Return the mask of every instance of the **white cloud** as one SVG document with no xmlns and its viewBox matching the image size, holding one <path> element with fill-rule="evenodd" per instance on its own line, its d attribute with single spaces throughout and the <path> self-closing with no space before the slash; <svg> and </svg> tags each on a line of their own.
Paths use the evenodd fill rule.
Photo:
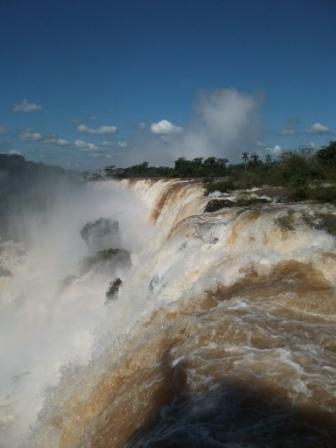
<svg viewBox="0 0 336 448">
<path fill-rule="evenodd" d="M 282 149 L 280 145 L 273 145 L 275 146 L 266 147 L 265 149 L 271 153 L 273 155 L 279 155 L 282 151 Z"/>
<path fill-rule="evenodd" d="M 52 137 L 48 137 L 50 138 L 45 138 L 43 141 L 44 144 L 54 144 L 60 146 L 65 146 L 70 144 L 68 140 L 62 138 Z"/>
<path fill-rule="evenodd" d="M 14 105 L 13 110 L 15 112 L 25 112 L 23 113 L 37 112 L 42 110 L 42 106 L 38 104 L 31 102 L 27 101 L 29 100 L 24 99 L 23 101 Z"/>
<path fill-rule="evenodd" d="M 4 126 L 0 126 L 0 135 L 3 134 L 5 134 L 7 132 L 7 128 Z"/>
<path fill-rule="evenodd" d="M 100 144 L 103 146 L 113 146 L 113 142 L 106 140 L 105 140 Z"/>
<path fill-rule="evenodd" d="M 296 132 L 297 131 L 296 128 L 292 127 L 287 127 L 283 129 L 282 128 L 281 133 L 284 135 L 294 135 Z"/>
<path fill-rule="evenodd" d="M 56 138 L 52 137 L 47 137 L 49 138 L 45 138 L 43 141 L 44 144 L 52 144 L 56 143 Z"/>
<path fill-rule="evenodd" d="M 92 143 L 86 142 L 82 140 L 75 140 L 74 142 L 74 146 L 79 149 L 86 151 L 95 151 L 99 149 L 98 146 Z"/>
<path fill-rule="evenodd" d="M 105 147 L 112 147 L 117 146 L 119 148 L 126 148 L 128 145 L 126 141 L 122 141 L 120 140 L 116 143 L 113 142 L 108 140 L 104 140 L 100 145 L 100 146 Z"/>
<path fill-rule="evenodd" d="M 61 138 L 57 138 L 56 140 L 56 144 L 62 146 L 68 145 L 70 143 L 65 139 Z"/>
<path fill-rule="evenodd" d="M 326 126 L 318 122 L 315 122 L 311 127 L 307 129 L 307 133 L 315 134 L 317 135 L 328 134 L 330 131 L 330 129 Z"/>
<path fill-rule="evenodd" d="M 41 143 L 46 144 L 50 144 L 59 146 L 64 147 L 71 147 L 85 151 L 95 151 L 99 150 L 99 146 L 95 145 L 95 144 L 78 139 L 72 142 L 63 138 L 52 136 L 51 137 L 47 137 L 42 139 Z M 36 135 L 35 135 L 35 140 L 41 140 L 43 136 L 39 133 L 40 137 Z M 34 138 L 30 138 L 31 142 Z M 30 133 L 32 134 L 36 134 L 38 133 Z"/>
<path fill-rule="evenodd" d="M 38 141 L 42 140 L 42 134 L 38 132 L 30 131 L 26 131 L 21 134 L 20 135 L 21 140 L 27 142 Z"/>
<path fill-rule="evenodd" d="M 156 123 L 152 123 L 150 127 L 152 133 L 157 134 L 165 135 L 178 133 L 182 131 L 182 127 L 177 126 L 170 122 L 170 121 L 164 119 Z"/>
<path fill-rule="evenodd" d="M 278 155 L 282 152 L 282 148 L 281 146 L 277 144 L 273 145 L 274 146 L 265 143 L 259 140 L 255 143 L 258 148 L 260 148 L 260 152 L 257 153 L 261 156 L 266 154 L 270 154 L 275 156 Z"/>
<path fill-rule="evenodd" d="M 101 126 L 97 128 L 91 128 L 84 124 L 80 124 L 77 128 L 78 131 L 83 133 L 94 134 L 102 135 L 107 134 L 113 134 L 117 131 L 117 127 L 115 126 L 109 125 Z"/>
</svg>

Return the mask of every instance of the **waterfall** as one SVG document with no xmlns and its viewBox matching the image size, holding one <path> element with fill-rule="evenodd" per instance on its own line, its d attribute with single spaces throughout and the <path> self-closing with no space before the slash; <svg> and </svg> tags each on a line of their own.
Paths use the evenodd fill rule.
<svg viewBox="0 0 336 448">
<path fill-rule="evenodd" d="M 330 205 L 314 204 L 286 204 L 272 201 L 239 205 L 238 197 L 264 197 L 257 190 L 205 197 L 201 182 L 180 180 L 125 180 L 90 183 L 76 199 L 60 199 L 47 219 L 32 226 L 32 244 L 2 242 L 0 264 L 12 274 L 0 277 L 1 358 L 4 362 L 0 376 L 0 448 L 24 447 L 49 448 L 193 446 L 197 447 L 282 446 L 331 446 L 335 436 L 334 428 L 336 361 L 335 352 L 336 208 Z M 119 222 L 121 248 L 130 254 L 131 265 L 80 270 L 81 262 L 89 255 L 79 232 L 84 225 L 101 217 Z M 227 200 L 224 207 L 212 212 L 205 212 L 206 204 L 214 198 Z M 118 277 L 121 286 L 111 300 L 106 299 L 107 285 Z"/>
</svg>

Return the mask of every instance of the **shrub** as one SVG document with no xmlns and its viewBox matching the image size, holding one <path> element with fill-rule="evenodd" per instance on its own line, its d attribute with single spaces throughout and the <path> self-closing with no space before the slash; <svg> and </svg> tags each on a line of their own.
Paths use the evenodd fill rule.
<svg viewBox="0 0 336 448">
<path fill-rule="evenodd" d="M 229 193 L 236 189 L 232 181 L 228 180 L 230 181 L 223 181 L 210 183 L 206 185 L 206 188 L 205 195 L 209 195 L 211 193 L 216 191 L 224 193 Z"/>
<path fill-rule="evenodd" d="M 298 201 L 306 199 L 309 197 L 309 189 L 306 178 L 303 176 L 299 174 L 295 174 L 290 177 L 288 181 L 288 185 L 289 197 L 291 200 Z"/>
<path fill-rule="evenodd" d="M 322 164 L 329 165 L 336 167 L 336 141 L 332 142 L 330 142 L 327 146 L 318 151 L 316 155 L 318 159 Z"/>
<path fill-rule="evenodd" d="M 336 203 L 336 186 L 332 186 L 328 187 L 319 187 L 312 189 L 310 189 L 309 194 L 310 198 L 320 202 L 323 202 Z"/>
</svg>

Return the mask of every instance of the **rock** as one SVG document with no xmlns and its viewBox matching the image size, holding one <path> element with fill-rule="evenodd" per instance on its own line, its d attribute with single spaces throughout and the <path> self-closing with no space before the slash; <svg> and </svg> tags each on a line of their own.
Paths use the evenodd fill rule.
<svg viewBox="0 0 336 448">
<path fill-rule="evenodd" d="M 282 230 L 287 231 L 294 231 L 295 229 L 295 219 L 293 210 L 288 210 L 287 214 L 283 216 L 278 217 L 275 221 Z"/>
<path fill-rule="evenodd" d="M 232 201 L 227 199 L 213 199 L 209 201 L 206 206 L 204 212 L 208 212 L 210 213 L 215 212 L 223 208 L 229 208 L 234 206 L 236 204 Z"/>
<path fill-rule="evenodd" d="M 241 197 L 243 198 L 238 198 L 236 202 L 235 201 L 235 206 L 241 207 L 246 206 L 251 206 L 256 205 L 269 203 L 270 201 L 264 198 L 252 197 L 247 198 Z"/>
<path fill-rule="evenodd" d="M 128 269 L 131 265 L 131 259 L 129 254 L 126 250 L 122 249 L 111 249 L 113 248 L 97 252 L 95 255 L 87 257 L 83 260 L 82 265 L 82 275 L 93 269 L 101 271 L 106 271 L 109 273 L 113 272 L 116 268 Z"/>
<path fill-rule="evenodd" d="M 98 220 L 91 222 L 86 223 L 83 227 L 81 231 L 81 236 L 88 246 L 91 254 L 106 250 L 112 247 L 120 247 L 120 240 L 119 225 L 118 221 L 113 221 L 109 219 L 103 218 L 99 218 Z"/>
<path fill-rule="evenodd" d="M 334 214 L 322 213 L 318 213 L 314 216 L 306 215 L 304 218 L 305 223 L 314 228 L 319 230 L 323 230 L 334 236 L 336 235 L 336 217 Z"/>
<path fill-rule="evenodd" d="M 234 201 L 226 199 L 213 199 L 208 202 L 205 208 L 204 212 L 212 213 L 224 208 L 239 207 L 258 205 L 260 204 L 269 203 L 270 201 L 264 198 L 252 197 L 239 197 Z"/>
<path fill-rule="evenodd" d="M 122 284 L 122 280 L 119 278 L 118 278 L 111 282 L 105 294 L 107 299 L 109 300 L 113 299 L 119 290 L 119 289 Z"/>
</svg>

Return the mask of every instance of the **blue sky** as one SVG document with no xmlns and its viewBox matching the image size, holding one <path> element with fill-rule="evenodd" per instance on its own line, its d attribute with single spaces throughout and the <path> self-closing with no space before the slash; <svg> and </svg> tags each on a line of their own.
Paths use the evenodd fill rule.
<svg viewBox="0 0 336 448">
<path fill-rule="evenodd" d="M 122 0 L 1 0 L 0 5 L 0 135 L 0 152 L 20 152 L 28 158 L 74 167 L 89 168 L 115 163 L 122 165 L 148 159 L 154 163 L 169 163 L 175 156 L 222 155 L 237 161 L 241 150 L 272 151 L 306 145 L 322 145 L 335 137 L 336 73 L 336 2 L 332 0 L 170 0 Z"/>
</svg>

